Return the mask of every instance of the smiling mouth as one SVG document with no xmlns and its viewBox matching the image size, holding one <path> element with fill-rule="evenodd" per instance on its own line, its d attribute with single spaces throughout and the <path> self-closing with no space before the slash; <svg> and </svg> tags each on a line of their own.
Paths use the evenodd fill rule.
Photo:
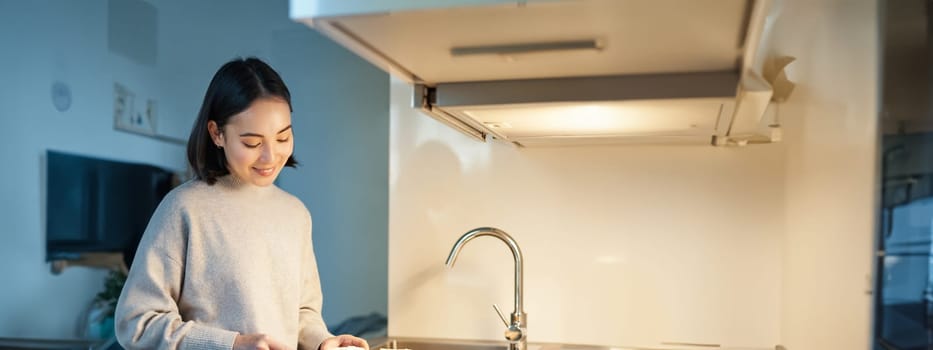
<svg viewBox="0 0 933 350">
<path fill-rule="evenodd" d="M 262 176 L 270 176 L 274 174 L 275 169 L 274 167 L 266 168 L 255 168 L 254 166 L 253 170 L 257 173 Z"/>
</svg>

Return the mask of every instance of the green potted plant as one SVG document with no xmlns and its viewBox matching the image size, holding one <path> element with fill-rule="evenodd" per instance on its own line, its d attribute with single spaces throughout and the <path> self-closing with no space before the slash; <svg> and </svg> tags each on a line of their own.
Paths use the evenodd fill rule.
<svg viewBox="0 0 933 350">
<path fill-rule="evenodd" d="M 93 317 L 98 322 L 92 322 L 90 333 L 99 338 L 106 339 L 112 337 L 114 333 L 114 315 L 117 303 L 127 277 L 126 272 L 119 270 L 111 270 L 104 282 L 104 289 L 96 295 L 94 301 L 98 314 Z"/>
</svg>

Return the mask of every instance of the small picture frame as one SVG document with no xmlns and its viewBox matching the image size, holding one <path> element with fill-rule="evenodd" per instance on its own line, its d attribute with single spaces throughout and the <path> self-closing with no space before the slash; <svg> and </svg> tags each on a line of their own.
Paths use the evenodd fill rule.
<svg viewBox="0 0 933 350">
<path fill-rule="evenodd" d="M 156 101 L 148 98 L 145 103 L 145 108 L 137 108 L 135 104 L 136 102 L 136 96 L 131 90 L 119 83 L 114 83 L 114 129 L 150 136 L 156 136 Z"/>
</svg>

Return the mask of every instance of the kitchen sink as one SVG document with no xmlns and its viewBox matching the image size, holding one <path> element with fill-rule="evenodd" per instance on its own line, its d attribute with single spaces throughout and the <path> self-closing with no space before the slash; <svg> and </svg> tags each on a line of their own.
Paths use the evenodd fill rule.
<svg viewBox="0 0 933 350">
<path fill-rule="evenodd" d="M 441 339 L 421 338 L 408 338 L 391 337 L 370 340 L 370 350 L 504 350 L 508 349 L 508 342 L 504 341 L 474 340 Z M 607 347 L 587 345 L 577 345 L 550 343 L 540 343 L 528 342 L 528 350 L 607 350 Z"/>
<path fill-rule="evenodd" d="M 444 339 L 418 339 L 390 338 L 378 344 L 371 345 L 371 350 L 469 350 L 502 350 L 508 348 L 508 342 L 454 340 Z"/>
</svg>

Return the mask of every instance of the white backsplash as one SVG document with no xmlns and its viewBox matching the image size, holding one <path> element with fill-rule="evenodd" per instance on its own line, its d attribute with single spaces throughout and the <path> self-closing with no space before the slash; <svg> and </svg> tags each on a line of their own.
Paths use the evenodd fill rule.
<svg viewBox="0 0 933 350">
<path fill-rule="evenodd" d="M 454 269 L 446 270 L 443 264 L 456 238 L 471 229 L 488 225 L 505 230 L 517 240 L 524 254 L 524 298 L 530 341 L 618 345 L 657 346 L 662 342 L 706 343 L 771 349 L 779 340 L 781 271 L 781 237 L 783 230 L 783 144 L 755 146 L 742 149 L 687 146 L 615 146 L 520 149 L 500 142 L 482 143 L 468 138 L 411 108 L 411 86 L 393 79 L 391 90 L 389 275 L 389 336 L 501 340 L 504 327 L 490 304 L 497 303 L 507 313 L 513 310 L 513 259 L 506 245 L 492 237 L 480 237 L 464 247 Z"/>
</svg>

